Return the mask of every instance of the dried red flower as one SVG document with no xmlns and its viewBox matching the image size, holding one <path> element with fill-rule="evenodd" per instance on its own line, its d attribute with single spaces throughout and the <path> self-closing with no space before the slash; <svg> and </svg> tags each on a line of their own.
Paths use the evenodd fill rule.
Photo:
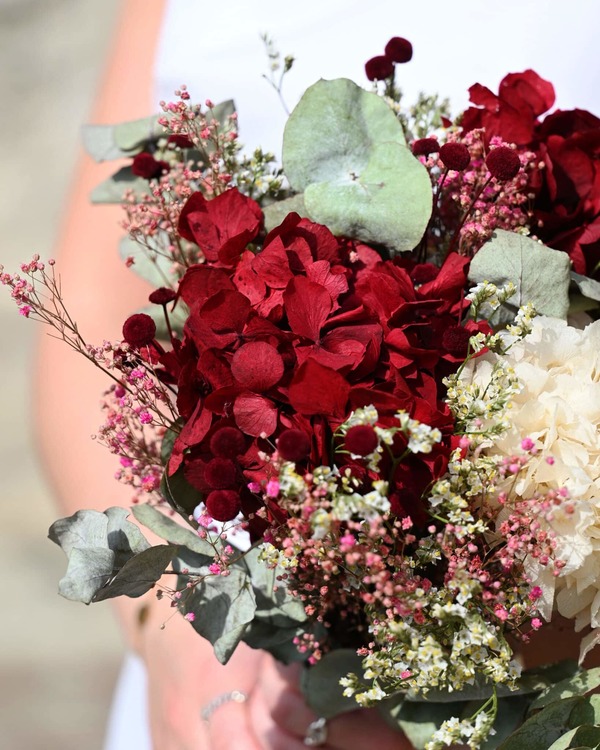
<svg viewBox="0 0 600 750">
<path fill-rule="evenodd" d="M 366 62 L 365 67 L 365 73 L 369 81 L 383 80 L 393 75 L 394 71 L 394 65 L 391 59 L 385 56 L 375 56 Z"/>
<path fill-rule="evenodd" d="M 468 350 L 469 339 L 474 333 L 459 325 L 447 327 L 442 336 L 442 346 L 452 355 L 458 357 L 465 357 Z"/>
<path fill-rule="evenodd" d="M 405 63 L 411 61 L 413 54 L 413 48 L 411 42 L 404 38 L 400 37 L 392 37 L 385 46 L 384 55 L 396 63 Z"/>
<path fill-rule="evenodd" d="M 166 162 L 157 160 L 149 153 L 145 152 L 141 152 L 134 157 L 131 168 L 134 175 L 147 179 L 152 179 L 160 177 L 164 170 L 169 171 L 170 167 Z"/>
<path fill-rule="evenodd" d="M 375 431 L 371 425 L 357 425 L 350 428 L 347 433 L 344 441 L 346 449 L 353 454 L 361 456 L 365 456 L 370 454 L 374 451 L 378 444 L 378 439 Z"/>
<path fill-rule="evenodd" d="M 125 321 L 122 331 L 124 340 L 132 347 L 137 348 L 150 345 L 154 339 L 156 334 L 156 325 L 153 319 L 148 315 L 144 313 L 139 313 L 131 316 Z"/>
<path fill-rule="evenodd" d="M 238 483 L 236 473 L 236 467 L 233 461 L 227 458 L 223 458 L 217 457 L 208 462 L 204 468 L 204 482 L 213 489 L 230 489 L 235 487 Z"/>
<path fill-rule="evenodd" d="M 492 176 L 501 181 L 507 181 L 513 179 L 518 173 L 521 167 L 519 156 L 515 150 L 504 146 L 499 146 L 489 152 L 486 158 L 486 165 Z"/>
<path fill-rule="evenodd" d="M 428 263 L 421 263 L 414 266 L 410 273 L 410 276 L 413 282 L 417 285 L 421 285 L 435 279 L 439 273 L 439 269 L 435 264 L 427 262 Z"/>
<path fill-rule="evenodd" d="M 168 137 L 167 141 L 169 144 L 173 144 L 178 147 L 184 149 L 189 149 L 194 148 L 194 144 L 187 136 L 180 134 L 172 134 Z"/>
<path fill-rule="evenodd" d="M 245 449 L 245 438 L 241 431 L 234 427 L 226 426 L 216 431 L 211 437 L 210 442 L 210 449 L 215 456 L 232 459 L 243 453 Z"/>
<path fill-rule="evenodd" d="M 169 288 L 161 287 L 152 292 L 149 296 L 149 301 L 154 304 L 162 305 L 163 306 L 173 301 L 177 296 L 174 290 Z"/>
<path fill-rule="evenodd" d="M 297 429 L 287 429 L 282 432 L 277 441 L 277 449 L 281 458 L 287 461 L 297 462 L 305 460 L 309 455 L 311 446 L 309 437 L 304 431 Z"/>
<path fill-rule="evenodd" d="M 244 387 L 256 393 L 261 393 L 273 387 L 281 378 L 284 372 L 284 365 L 282 357 L 274 346 L 265 342 L 257 341 L 243 344 L 235 353 L 231 362 L 231 371 L 236 380 Z"/>
<path fill-rule="evenodd" d="M 437 139 L 432 137 L 418 139 L 412 143 L 412 151 L 415 156 L 426 156 L 432 153 L 437 153 L 440 149 L 440 145 Z"/>
<path fill-rule="evenodd" d="M 439 150 L 439 156 L 444 165 L 449 169 L 460 171 L 464 170 L 469 166 L 471 159 L 468 149 L 464 144 L 454 142 L 444 143 Z"/>
<path fill-rule="evenodd" d="M 208 514 L 214 519 L 221 522 L 226 522 L 234 519 L 240 511 L 241 507 L 240 495 L 236 491 L 225 489 L 223 490 L 213 490 L 206 498 L 205 503 Z"/>
</svg>

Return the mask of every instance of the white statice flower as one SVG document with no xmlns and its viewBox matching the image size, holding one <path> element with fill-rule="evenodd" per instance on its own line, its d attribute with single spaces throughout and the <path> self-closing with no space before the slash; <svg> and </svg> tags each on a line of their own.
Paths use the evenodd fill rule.
<svg viewBox="0 0 600 750">
<path fill-rule="evenodd" d="M 505 360 L 512 368 L 522 388 L 512 394 L 506 429 L 486 450 L 489 455 L 501 457 L 522 454 L 521 441 L 529 437 L 534 443 L 536 451 L 530 455 L 527 465 L 508 486 L 520 498 L 529 498 L 538 493 L 566 488 L 569 496 L 554 511 L 551 518 L 545 521 L 557 535 L 557 557 L 566 563 L 557 578 L 549 569 L 530 564 L 530 573 L 543 590 L 542 613 L 548 620 L 554 606 L 566 617 L 576 619 L 577 627 L 600 627 L 600 321 L 592 323 L 582 330 L 571 327 L 561 320 L 540 316 L 531 321 L 531 333 L 514 343 L 504 356 L 489 353 L 468 363 L 461 374 L 461 380 L 484 389 L 496 362 Z"/>
</svg>

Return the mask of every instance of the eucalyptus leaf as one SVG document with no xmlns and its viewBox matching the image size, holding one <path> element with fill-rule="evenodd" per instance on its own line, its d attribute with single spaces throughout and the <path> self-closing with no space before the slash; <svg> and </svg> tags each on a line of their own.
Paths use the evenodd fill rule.
<svg viewBox="0 0 600 750">
<path fill-rule="evenodd" d="M 460 717 L 465 704 L 461 702 L 453 703 L 421 703 L 405 702 L 390 710 L 390 717 L 395 720 L 395 725 L 404 732 L 416 750 L 423 750 L 426 743 L 430 741 L 432 736 L 442 723 L 454 716 Z"/>
<path fill-rule="evenodd" d="M 227 663 L 253 619 L 256 606 L 252 588 L 247 576 L 241 570 L 231 569 L 229 576 L 209 575 L 189 591 L 183 601 L 182 609 L 185 613 L 192 612 L 195 616 L 192 625 L 197 632 L 212 643 L 216 658 L 223 664 Z"/>
<path fill-rule="evenodd" d="M 512 280 L 517 289 L 516 293 L 504 307 L 505 314 L 502 321 L 512 318 L 521 305 L 531 302 L 535 307 L 538 313 L 552 317 L 566 319 L 569 307 L 570 261 L 568 255 L 561 251 L 551 249 L 523 235 L 502 230 L 496 230 L 493 236 L 476 254 L 470 264 L 469 279 L 475 283 L 488 281 L 501 286 Z"/>
<path fill-rule="evenodd" d="M 600 725 L 600 695 L 596 694 L 581 699 L 574 707 L 569 719 L 570 726 L 577 726 L 587 724 L 591 724 Z"/>
<path fill-rule="evenodd" d="M 385 246 L 396 252 L 410 251 L 418 244 L 427 226 L 432 211 L 432 189 L 427 171 L 407 147 L 401 124 L 387 104 L 376 94 L 365 91 L 346 78 L 330 81 L 321 80 L 308 89 L 290 116 L 285 129 L 283 147 L 283 161 L 284 171 L 293 189 L 304 194 L 304 204 L 310 218 L 329 227 L 333 233 Z"/>
<path fill-rule="evenodd" d="M 95 602 L 104 600 L 118 596 L 125 595 L 133 598 L 141 596 L 151 589 L 162 576 L 171 561 L 177 552 L 177 547 L 165 545 L 158 545 L 149 548 L 130 558 L 117 573 L 113 579 L 95 593 L 93 600 Z"/>
<path fill-rule="evenodd" d="M 158 123 L 159 117 L 164 117 L 164 115 L 155 115 L 144 118 L 119 123 L 114 126 L 114 140 L 117 147 L 121 149 L 124 154 L 138 153 L 143 150 L 147 143 L 155 143 L 160 137 L 166 137 L 165 129 Z"/>
<path fill-rule="evenodd" d="M 572 271 L 570 275 L 571 279 L 576 285 L 583 296 L 592 300 L 600 301 L 600 282 L 584 275 L 582 275 Z"/>
<path fill-rule="evenodd" d="M 183 517 L 187 517 L 202 501 L 203 497 L 202 493 L 191 485 L 186 479 L 182 467 L 169 477 L 166 468 L 163 474 L 160 486 L 160 491 L 162 495 L 172 507 Z"/>
<path fill-rule="evenodd" d="M 279 580 L 286 571 L 279 566 L 270 569 L 263 560 L 259 559 L 260 551 L 256 546 L 247 551 L 241 559 L 240 563 L 248 573 L 257 596 L 258 614 L 264 620 L 268 619 L 276 623 L 278 614 L 283 616 L 286 620 L 280 624 L 284 626 L 305 622 L 307 618 L 303 603 L 291 594 L 287 586 Z"/>
<path fill-rule="evenodd" d="M 277 626 L 270 621 L 263 621 L 257 613 L 254 619 L 249 625 L 243 636 L 243 641 L 251 648 L 267 651 L 278 661 L 288 664 L 306 660 L 306 655 L 300 653 L 294 639 L 301 636 L 304 631 L 300 626 L 284 627 Z"/>
<path fill-rule="evenodd" d="M 167 466 L 172 453 L 173 447 L 176 440 L 182 429 L 185 423 L 184 418 L 180 417 L 173 421 L 164 433 L 161 445 L 161 461 L 164 466 Z"/>
<path fill-rule="evenodd" d="M 301 679 L 301 688 L 308 704 L 319 717 L 331 718 L 341 713 L 358 709 L 354 697 L 344 697 L 340 679 L 351 672 L 362 676 L 362 658 L 358 656 L 354 649 L 338 649 L 328 653 L 314 665 L 306 667 L 303 671 Z"/>
<path fill-rule="evenodd" d="M 132 507 L 132 513 L 138 521 L 160 537 L 171 544 L 183 546 L 200 555 L 205 556 L 208 562 L 212 562 L 215 551 L 212 545 L 206 540 L 201 538 L 190 529 L 171 519 L 151 505 L 144 503 Z"/>
<path fill-rule="evenodd" d="M 555 684 L 544 692 L 534 701 L 530 707 L 530 711 L 536 710 L 544 707 L 558 700 L 574 696 L 581 696 L 600 686 L 600 667 L 587 670 L 583 670 L 576 674 Z"/>
<path fill-rule="evenodd" d="M 595 725 L 582 725 L 573 729 L 565 734 L 554 743 L 549 750 L 575 750 L 583 746 L 594 747 L 600 742 L 600 727 Z"/>
<path fill-rule="evenodd" d="M 122 204 L 126 190 L 133 190 L 136 195 L 150 194 L 149 181 L 133 174 L 130 166 L 121 168 L 109 178 L 98 184 L 92 191 L 90 197 L 92 203 L 107 204 Z"/>
<path fill-rule="evenodd" d="M 573 697 L 549 705 L 530 718 L 499 746 L 499 750 L 546 750 L 567 731 L 572 728 L 569 722 L 570 715 L 573 709 L 581 699 Z"/>
<path fill-rule="evenodd" d="M 68 558 L 67 572 L 59 584 L 59 593 L 67 598 L 88 604 L 95 599 L 98 591 L 104 587 L 133 556 L 147 550 L 150 546 L 137 526 L 126 520 L 129 512 L 126 508 L 112 507 L 102 513 L 94 510 L 82 510 L 70 517 L 58 520 L 50 527 L 49 538 L 63 549 Z"/>
<path fill-rule="evenodd" d="M 304 198 L 302 192 L 282 200 L 272 202 L 263 208 L 265 230 L 269 232 L 283 222 L 287 215 L 293 212 L 298 214 L 302 217 L 308 216 L 304 202 Z"/>
<path fill-rule="evenodd" d="M 173 258 L 168 255 L 165 249 L 169 241 L 165 233 L 160 233 L 155 237 L 148 238 L 149 247 L 144 246 L 129 237 L 122 238 L 119 244 L 119 255 L 123 261 L 134 261 L 128 264 L 133 271 L 139 276 L 150 283 L 154 287 L 169 287 L 175 284 L 175 278 L 171 271 L 173 264 Z M 162 315 L 162 308 L 159 309 Z"/>
</svg>

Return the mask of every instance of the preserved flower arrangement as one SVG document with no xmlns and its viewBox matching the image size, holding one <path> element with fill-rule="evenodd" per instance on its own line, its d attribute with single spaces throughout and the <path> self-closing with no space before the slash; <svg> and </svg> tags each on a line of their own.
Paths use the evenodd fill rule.
<svg viewBox="0 0 600 750">
<path fill-rule="evenodd" d="M 419 749 L 434 750 L 459 743 L 491 749 L 600 747 L 600 701 L 589 693 L 600 685 L 600 671 L 566 663 L 523 671 L 521 658 L 534 631 L 545 630 L 556 612 L 573 621 L 581 637 L 581 660 L 600 640 L 600 373 L 599 270 L 600 254 L 600 119 L 582 110 L 552 112 L 554 87 L 531 70 L 506 76 L 497 95 L 477 83 L 470 91 L 473 106 L 452 123 L 443 102 L 423 96 L 411 110 L 403 108 L 394 70 L 413 56 L 409 41 L 396 37 L 364 66 L 372 91 L 347 80 L 320 81 L 307 90 L 286 124 L 281 169 L 267 151 L 241 156 L 234 103 L 194 105 L 184 86 L 156 119 L 86 129 L 86 146 L 97 159 L 126 158 L 126 164 L 93 197 L 125 205 L 123 260 L 153 285 L 148 307 L 124 321 L 123 340 L 94 346 L 85 341 L 64 306 L 53 262 L 33 258 L 18 274 L 0 273 L 24 316 L 46 322 L 70 345 L 111 376 L 98 437 L 119 460 L 119 479 L 132 487 L 133 507 L 81 512 L 53 524 L 49 535 L 69 556 L 61 594 L 88 603 L 122 595 L 167 597 L 225 663 L 240 642 L 306 665 L 302 682 L 308 701 L 322 717 L 376 703 Z M 144 526 L 165 541 L 153 546 L 143 536 Z"/>
</svg>

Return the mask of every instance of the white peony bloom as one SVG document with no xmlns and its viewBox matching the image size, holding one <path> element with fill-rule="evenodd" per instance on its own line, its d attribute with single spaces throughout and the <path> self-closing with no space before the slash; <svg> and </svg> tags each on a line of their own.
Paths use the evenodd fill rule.
<svg viewBox="0 0 600 750">
<path fill-rule="evenodd" d="M 566 563 L 558 578 L 541 566 L 529 571 L 543 590 L 542 613 L 549 620 L 553 606 L 564 616 L 576 619 L 578 629 L 590 624 L 595 628 L 600 627 L 600 321 L 592 323 L 582 330 L 568 326 L 565 321 L 541 316 L 533 320 L 531 333 L 513 345 L 506 355 L 487 354 L 470 362 L 461 379 L 483 386 L 487 383 L 494 363 L 501 359 L 511 365 L 522 387 L 511 399 L 512 405 L 507 415 L 509 426 L 505 434 L 486 450 L 489 455 L 509 456 L 521 453 L 522 438 L 530 437 L 538 450 L 510 486 L 517 495 L 523 498 L 566 487 L 571 497 L 556 509 L 550 524 L 557 537 L 557 556 Z"/>
</svg>

